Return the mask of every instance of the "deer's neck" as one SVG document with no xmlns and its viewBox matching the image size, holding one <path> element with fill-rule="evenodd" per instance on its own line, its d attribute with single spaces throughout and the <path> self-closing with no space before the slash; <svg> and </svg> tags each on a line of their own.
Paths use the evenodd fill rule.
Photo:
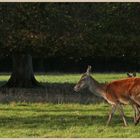
<svg viewBox="0 0 140 140">
<path fill-rule="evenodd" d="M 90 78 L 88 85 L 89 89 L 93 94 L 97 96 L 102 97 L 104 98 L 105 94 L 105 87 L 104 89 L 105 85 L 106 84 L 102 84 L 97 81 L 91 77 Z"/>
</svg>

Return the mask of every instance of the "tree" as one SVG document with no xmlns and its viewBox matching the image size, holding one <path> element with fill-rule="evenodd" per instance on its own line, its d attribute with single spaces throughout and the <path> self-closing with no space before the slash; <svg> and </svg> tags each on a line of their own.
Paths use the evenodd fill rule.
<svg viewBox="0 0 140 140">
<path fill-rule="evenodd" d="M 32 62 L 32 55 L 44 55 L 51 56 L 58 53 L 62 51 L 64 47 L 62 46 L 66 46 L 70 39 L 71 40 L 75 40 L 75 38 L 78 33 L 76 33 L 77 27 L 75 25 L 80 23 L 73 23 L 77 20 L 70 15 L 66 12 L 70 12 L 64 7 L 68 4 L 56 4 L 32 3 L 34 4 L 26 3 L 17 3 L 11 4 L 4 3 L 0 5 L 1 19 L 1 25 L 2 34 L 0 42 L 1 44 L 1 51 L 2 49 L 5 56 L 6 54 L 10 55 L 12 54 L 13 67 L 13 71 L 9 80 L 5 86 L 10 87 L 33 87 L 39 85 L 35 78 L 33 73 Z M 70 38 L 68 41 L 67 38 Z M 70 7 L 72 8 L 72 4 Z"/>
<path fill-rule="evenodd" d="M 32 65 L 32 56 L 38 56 L 45 57 L 54 56 L 68 58 L 73 57 L 74 60 L 87 57 L 93 58 L 97 56 L 116 57 L 126 57 L 139 56 L 140 52 L 139 45 L 140 38 L 139 33 L 140 33 L 139 22 L 140 18 L 139 14 L 140 10 L 140 5 L 133 3 L 0 3 L 0 28 L 1 34 L 0 39 L 1 55 L 11 55 L 13 62 L 13 71 L 9 80 L 6 86 L 11 87 L 33 87 L 39 85 L 34 76 Z"/>
</svg>

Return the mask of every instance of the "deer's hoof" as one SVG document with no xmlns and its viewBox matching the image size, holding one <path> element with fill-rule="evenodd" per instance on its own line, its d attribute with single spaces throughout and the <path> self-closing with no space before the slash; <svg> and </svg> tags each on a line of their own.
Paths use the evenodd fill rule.
<svg viewBox="0 0 140 140">
<path fill-rule="evenodd" d="M 126 128 L 128 125 L 125 125 Z"/>
<path fill-rule="evenodd" d="M 136 121 L 134 122 L 135 126 L 140 122 L 138 121 Z"/>
<path fill-rule="evenodd" d="M 127 125 L 129 124 L 124 124 L 125 127 L 129 126 Z"/>
</svg>

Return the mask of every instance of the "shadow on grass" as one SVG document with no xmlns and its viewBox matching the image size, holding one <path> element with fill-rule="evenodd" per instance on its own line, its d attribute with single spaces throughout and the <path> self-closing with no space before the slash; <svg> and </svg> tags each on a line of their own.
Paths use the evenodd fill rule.
<svg viewBox="0 0 140 140">
<path fill-rule="evenodd" d="M 94 95 L 94 94 L 89 91 L 90 90 L 85 89 L 79 92 L 78 93 L 73 90 L 75 84 L 71 83 L 43 83 L 41 84 L 45 86 L 45 88 L 32 88 L 28 89 L 22 88 L 0 88 L 0 101 L 1 103 L 8 102 L 14 102 L 12 101 L 19 102 L 40 102 L 59 103 L 83 103 L 81 104 L 95 103 L 103 101 L 102 99 L 95 96 Z M 5 81 L 1 81 L 0 85 L 1 84 L 6 82 Z"/>
<path fill-rule="evenodd" d="M 11 112 L 16 111 L 27 111 L 31 112 L 29 111 L 36 112 L 55 112 L 53 113 L 57 112 L 55 113 L 64 112 L 72 112 L 76 111 L 85 112 L 90 112 L 95 110 L 93 109 L 94 110 L 87 109 L 89 110 L 76 109 L 77 110 L 73 109 L 69 109 L 65 110 L 67 109 L 63 110 L 61 109 L 57 110 L 53 109 L 55 110 L 51 109 L 53 110 L 48 109 L 50 110 L 47 110 L 43 109 L 45 110 L 39 109 L 29 109 L 25 108 L 27 109 L 16 108 L 11 110 L 11 108 L 0 108 L 0 111 L 13 111 Z M 101 110 L 100 109 L 100 111 L 101 111 Z"/>
<path fill-rule="evenodd" d="M 1 108 L 0 106 L 0 111 L 13 111 L 11 112 L 15 111 L 13 112 L 20 111 L 27 111 L 25 112 L 29 111 L 30 113 L 30 111 L 35 112 L 52 112 L 56 113 L 65 112 L 76 112 L 74 111 L 79 112 L 94 112 L 92 111 L 97 112 L 104 112 L 108 113 L 110 110 L 110 106 L 108 105 L 105 109 L 105 105 L 103 108 L 98 108 L 88 109 L 84 110 L 86 109 L 70 109 L 64 108 L 66 109 L 61 109 L 55 110 L 57 109 L 51 109 L 47 110 L 47 108 L 45 109 L 41 109 L 27 108 L 22 109 L 24 108 L 11 108 L 13 109 L 9 108 Z M 22 105 L 24 106 L 28 106 L 27 103 L 26 105 Z M 21 105 L 15 105 L 18 106 L 23 106 Z"/>
</svg>

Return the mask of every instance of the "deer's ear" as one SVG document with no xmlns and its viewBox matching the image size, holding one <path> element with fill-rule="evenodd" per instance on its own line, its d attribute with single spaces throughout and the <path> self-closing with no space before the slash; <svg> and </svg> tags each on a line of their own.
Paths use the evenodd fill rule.
<svg viewBox="0 0 140 140">
<path fill-rule="evenodd" d="M 91 69 L 92 67 L 89 65 L 86 72 L 87 75 L 90 75 Z"/>
</svg>

